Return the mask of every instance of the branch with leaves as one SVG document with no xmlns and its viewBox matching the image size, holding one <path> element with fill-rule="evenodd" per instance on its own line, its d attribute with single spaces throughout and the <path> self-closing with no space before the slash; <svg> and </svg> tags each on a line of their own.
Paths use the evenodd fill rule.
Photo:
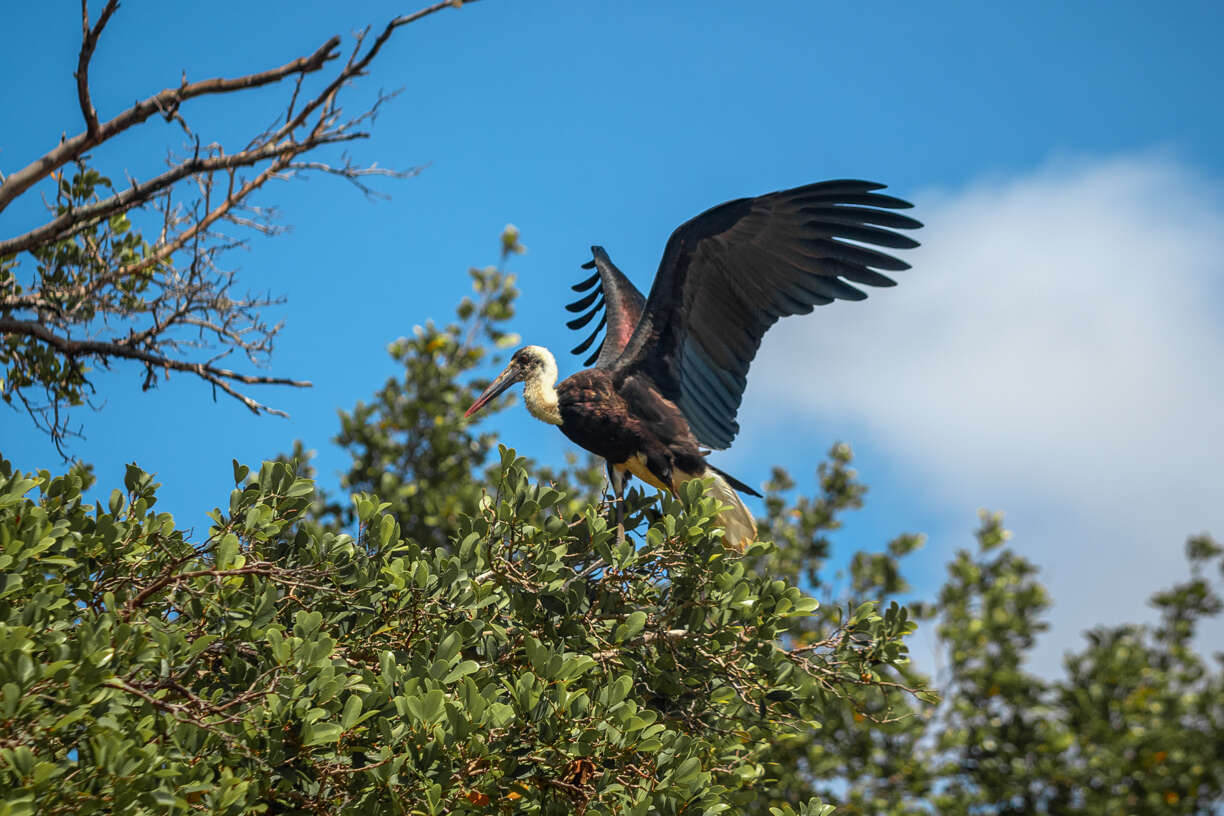
<svg viewBox="0 0 1224 816">
<path fill-rule="evenodd" d="M 160 91 L 103 120 L 93 105 L 89 70 L 95 49 L 119 8 L 118 0 L 107 0 L 94 22 L 87 0 L 81 0 L 82 40 L 74 76 L 85 129 L 0 181 L 0 213 L 26 195 L 41 189 L 50 217 L 20 234 L 0 238 L 0 397 L 24 410 L 60 449 L 73 431 L 67 409 L 87 403 L 93 392 L 90 371 L 123 359 L 143 366 L 145 390 L 172 372 L 191 373 L 258 414 L 284 414 L 250 397 L 244 385 L 310 386 L 307 380 L 243 373 L 218 363 L 236 353 L 255 366 L 266 365 L 281 325 L 263 319 L 264 310 L 283 301 L 266 294 L 240 294 L 234 273 L 222 267 L 221 256 L 256 234 L 278 234 L 271 208 L 254 204 L 253 195 L 271 179 L 288 180 L 317 172 L 346 179 L 368 196 L 380 195 L 368 182 L 373 177 L 406 178 L 417 172 L 360 164 L 343 154 L 338 161 L 319 155 L 324 148 L 368 138 L 367 127 L 392 94 L 383 94 L 357 114 L 346 113 L 339 104 L 342 92 L 365 73 L 396 30 L 461 1 L 447 0 L 390 20 L 373 39 L 369 28 L 357 34 L 346 59 L 340 53 L 342 38 L 334 35 L 311 53 L 269 69 L 239 76 L 187 81 Z M 284 84 L 284 108 L 271 125 L 255 133 L 237 149 L 202 141 L 189 121 L 188 103 L 200 97 L 233 95 Z M 170 153 L 164 172 L 118 185 L 93 166 L 89 152 L 157 116 L 181 126 L 185 146 Z M 48 198 L 43 183 L 54 184 L 54 195 Z"/>
</svg>

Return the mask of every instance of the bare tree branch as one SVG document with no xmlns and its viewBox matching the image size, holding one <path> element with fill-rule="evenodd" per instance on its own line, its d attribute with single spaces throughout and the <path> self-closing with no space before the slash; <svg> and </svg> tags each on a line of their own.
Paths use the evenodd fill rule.
<svg viewBox="0 0 1224 816">
<path fill-rule="evenodd" d="M 88 0 L 81 0 L 82 16 L 82 44 L 79 54 L 77 70 L 74 76 L 77 81 L 78 96 L 81 109 L 86 122 L 86 134 L 97 134 L 99 125 L 96 111 L 91 102 L 88 84 L 88 67 L 99 38 L 106 24 L 118 8 L 118 0 L 108 0 L 96 25 L 91 30 L 88 6 Z"/>
<path fill-rule="evenodd" d="M 153 266 L 166 260 L 200 235 L 206 233 L 212 225 L 221 219 L 227 217 L 233 208 L 288 165 L 293 156 L 286 154 L 278 157 L 275 161 L 252 179 L 246 182 L 236 191 L 231 188 L 225 199 L 202 218 L 184 230 L 172 240 L 163 242 L 155 251 L 150 253 L 141 261 L 123 266 L 116 270 L 114 278 L 119 279 L 143 272 Z"/>
<path fill-rule="evenodd" d="M 297 116 L 290 119 L 277 131 L 276 137 L 280 138 L 298 127 L 320 106 L 329 103 L 342 86 L 351 79 L 363 75 L 366 69 L 396 29 L 448 7 L 459 8 L 464 4 L 464 0 L 441 0 L 434 4 L 416 12 L 398 17 L 389 22 L 365 54 L 359 60 L 360 47 L 366 33 L 359 34 L 357 46 L 345 67 L 326 88 L 306 105 L 302 109 Z M 0 198 L 0 209 L 4 201 Z"/>
<path fill-rule="evenodd" d="M 292 170 L 313 171 L 325 174 L 338 176 L 348 181 L 359 189 L 364 195 L 375 198 L 383 198 L 387 196 L 359 180 L 364 177 L 381 177 L 402 179 L 414 177 L 421 172 L 421 168 L 412 168 L 402 171 L 372 166 L 368 167 L 357 167 L 347 163 L 341 167 L 336 167 L 322 162 L 301 162 L 293 161 L 286 164 L 287 168 Z"/>
<path fill-rule="evenodd" d="M 391 20 L 371 42 L 358 33 L 352 51 L 333 74 L 318 84 L 306 80 L 339 57 L 340 37 L 331 38 L 311 54 L 267 70 L 242 76 L 181 83 L 140 101 L 106 121 L 100 121 L 90 94 L 89 68 L 100 38 L 119 8 L 119 0 L 106 0 L 96 22 L 91 23 L 88 0 L 81 0 L 81 44 L 74 78 L 86 129 L 0 182 L 0 211 L 44 179 L 55 183 L 53 200 L 42 199 L 51 214 L 48 222 L 0 242 L 0 399 L 23 408 L 59 445 L 71 434 L 67 409 L 92 400 L 91 365 L 105 369 L 114 360 L 131 360 L 143 366 L 146 390 L 173 371 L 192 374 L 257 413 L 284 414 L 251 398 L 241 386 L 269 384 L 306 387 L 309 381 L 244 374 L 218 364 L 236 351 L 258 366 L 265 363 L 283 323 L 265 321 L 261 310 L 283 302 L 267 294 L 235 295 L 236 277 L 218 263 L 224 252 L 245 244 L 248 235 L 281 233 L 273 208 L 253 205 L 250 198 L 269 181 L 320 173 L 346 179 L 369 197 L 383 194 L 368 183 L 373 177 L 404 178 L 419 172 L 356 164 L 345 153 L 338 164 L 312 154 L 320 148 L 367 137 L 363 129 L 394 94 L 383 94 L 356 115 L 343 115 L 338 100 L 344 89 L 363 75 L 396 29 L 460 2 L 448 0 Z M 200 96 L 235 93 L 271 85 L 293 78 L 283 111 L 236 151 L 201 142 L 182 114 L 183 103 Z M 87 152 L 156 115 L 179 124 L 190 141 L 186 154 L 168 156 L 166 171 L 119 188 L 89 163 Z M 152 220 L 156 238 L 150 244 L 140 231 Z M 41 388 L 46 399 L 31 398 L 29 389 Z"/>
<path fill-rule="evenodd" d="M 0 189 L 0 211 L 32 186 L 66 164 L 79 158 L 87 151 L 158 113 L 169 116 L 184 102 L 198 96 L 244 90 L 277 82 L 288 76 L 318 71 L 326 62 L 335 58 L 341 37 L 335 35 L 310 56 L 299 58 L 277 68 L 232 79 L 216 78 L 166 89 L 134 105 L 98 127 L 93 133 L 86 131 L 62 142 L 58 146 L 24 168 L 8 176 Z"/>
<path fill-rule="evenodd" d="M 128 210 L 145 203 L 159 193 L 187 176 L 227 169 L 248 166 L 276 157 L 292 157 L 319 145 L 365 138 L 367 134 L 358 132 L 329 134 L 311 138 L 303 142 L 287 142 L 263 145 L 258 148 L 227 155 L 188 159 L 146 182 L 134 184 L 122 192 L 87 206 L 73 209 L 45 224 L 22 235 L 0 242 L 0 255 L 12 255 L 49 242 L 69 237 L 84 225 L 107 217 L 115 212 Z"/>
<path fill-rule="evenodd" d="M 128 343 L 70 339 L 56 334 L 42 324 L 0 317 L 0 333 L 27 336 L 42 341 L 71 359 L 82 357 L 137 359 L 153 368 L 182 371 L 195 374 L 243 402 L 252 412 L 288 416 L 284 412 L 267 407 L 233 389 L 227 381 L 249 384 L 266 384 L 311 387 L 311 381 L 274 377 L 248 375 L 206 364 L 186 362 L 150 352 Z"/>
</svg>

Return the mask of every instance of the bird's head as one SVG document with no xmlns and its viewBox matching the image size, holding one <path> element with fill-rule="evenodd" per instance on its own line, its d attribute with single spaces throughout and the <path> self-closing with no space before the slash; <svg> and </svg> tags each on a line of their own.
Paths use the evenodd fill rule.
<svg viewBox="0 0 1224 816">
<path fill-rule="evenodd" d="M 507 365 L 482 393 L 465 413 L 464 417 L 469 417 L 478 411 L 493 399 L 518 382 L 530 382 L 538 380 L 549 386 L 555 383 L 557 375 L 555 358 L 547 349 L 540 346 L 529 345 L 518 349 L 511 357 Z"/>
</svg>

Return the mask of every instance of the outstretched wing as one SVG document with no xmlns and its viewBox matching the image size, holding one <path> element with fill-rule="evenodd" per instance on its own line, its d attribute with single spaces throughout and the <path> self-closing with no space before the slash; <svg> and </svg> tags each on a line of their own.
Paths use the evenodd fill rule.
<svg viewBox="0 0 1224 816">
<path fill-rule="evenodd" d="M 739 430 L 735 418 L 741 402 L 749 366 L 767 329 L 781 317 L 804 313 L 836 299 L 861 300 L 867 295 L 851 283 L 889 287 L 896 283 L 876 270 L 902 271 L 910 265 L 867 245 L 899 249 L 915 248 L 917 241 L 892 230 L 920 228 L 920 222 L 892 211 L 912 207 L 908 202 L 875 192 L 885 185 L 855 180 L 837 180 L 729 202 L 709 210 L 680 226 L 670 237 L 641 319 L 613 368 L 643 372 L 682 409 L 699 443 L 717 450 L 729 446 Z"/>
<path fill-rule="evenodd" d="M 602 311 L 603 315 L 590 336 L 572 350 L 575 355 L 585 353 L 599 336 L 600 330 L 607 326 L 607 330 L 597 349 L 582 363 L 588 366 L 595 362 L 596 367 L 607 368 L 621 353 L 631 336 L 644 308 L 645 299 L 640 292 L 611 261 L 602 247 L 592 246 L 593 259 L 581 266 L 585 269 L 596 269 L 596 274 L 572 287 L 576 292 L 592 291 L 565 307 L 571 313 L 591 309 L 566 324 L 573 330 L 581 329 Z"/>
</svg>

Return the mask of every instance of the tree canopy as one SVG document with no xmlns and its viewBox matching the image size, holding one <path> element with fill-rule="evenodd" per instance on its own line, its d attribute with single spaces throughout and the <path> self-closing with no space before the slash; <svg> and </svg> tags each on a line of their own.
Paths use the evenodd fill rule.
<svg viewBox="0 0 1224 816">
<path fill-rule="evenodd" d="M 1224 674 L 1192 647 L 1196 628 L 1222 608 L 1211 574 L 1223 551 L 1207 536 L 1189 540 L 1189 579 L 1153 597 L 1160 623 L 1093 629 L 1059 678 L 1036 677 L 1024 668 L 1049 602 L 1035 566 L 1009 547 L 1000 515 L 984 514 L 973 547 L 958 553 L 937 596 L 916 600 L 903 568 L 923 538 L 909 533 L 853 558 L 843 581 L 827 567 L 840 518 L 865 500 L 848 445 L 835 445 L 806 492 L 781 470 L 769 482 L 761 540 L 741 556 L 724 548 L 713 502 L 694 481 L 678 500 L 630 491 L 627 538 L 617 544 L 595 462 L 576 462 L 560 473 L 541 468 L 467 425 L 461 410 L 484 383 L 471 372 L 514 341 L 503 328 L 513 313 L 514 278 L 493 267 L 471 271 L 476 297 L 464 300 L 451 324 L 423 326 L 389 348 L 404 371 L 342 417 L 338 442 L 353 454 L 344 501 L 318 492 L 302 451 L 253 470 L 234 462 L 234 489 L 198 535 L 156 510 L 157 484 L 134 464 L 106 500 L 88 503 L 95 476 L 81 465 L 58 477 L 0 467 L 0 719 L 0 813 L 180 812 L 241 813 L 831 813 L 1214 813 L 1224 801 Z M 908 660 L 907 638 L 921 620 L 935 626 L 945 664 L 932 680 Z"/>
</svg>

